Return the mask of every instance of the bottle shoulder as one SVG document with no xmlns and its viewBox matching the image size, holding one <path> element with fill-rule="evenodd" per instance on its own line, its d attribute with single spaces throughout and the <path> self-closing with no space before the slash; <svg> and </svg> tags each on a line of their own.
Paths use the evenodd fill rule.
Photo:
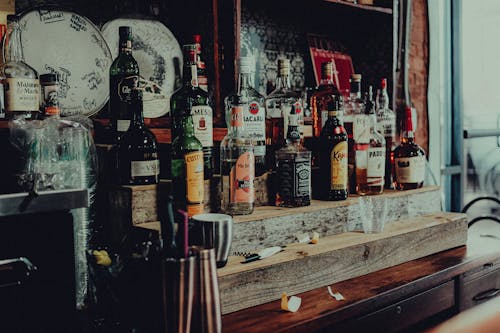
<svg viewBox="0 0 500 333">
<path fill-rule="evenodd" d="M 426 156 L 425 150 L 417 144 L 415 142 L 411 141 L 412 142 L 403 142 L 398 145 L 394 150 L 394 156 L 395 158 L 404 157 L 409 157 Z"/>
<path fill-rule="evenodd" d="M 189 152 L 198 151 L 202 151 L 203 147 L 201 143 L 196 137 L 192 136 L 186 136 L 182 135 L 178 137 L 172 142 L 172 151 L 173 155 Z"/>
<path fill-rule="evenodd" d="M 12 61 L 4 63 L 0 68 L 1 75 L 7 78 L 21 78 L 38 79 L 38 72 L 32 67 L 23 61 Z"/>
<path fill-rule="evenodd" d="M 114 60 L 110 68 L 110 75 L 125 74 L 139 74 L 139 70 L 138 63 L 132 55 L 121 54 Z"/>
</svg>

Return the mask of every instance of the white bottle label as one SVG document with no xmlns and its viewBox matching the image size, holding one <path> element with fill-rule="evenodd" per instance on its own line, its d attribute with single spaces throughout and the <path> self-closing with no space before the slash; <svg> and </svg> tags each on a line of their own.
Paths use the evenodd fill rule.
<svg viewBox="0 0 500 333">
<path fill-rule="evenodd" d="M 262 105 L 256 102 L 250 102 L 247 108 L 243 108 L 243 120 L 247 134 L 254 140 L 259 141 L 265 141 L 265 111 Z"/>
<path fill-rule="evenodd" d="M 211 106 L 202 105 L 200 106 L 193 106 L 191 110 L 191 114 L 193 119 L 194 127 L 194 132 L 195 136 L 201 143 L 203 147 L 213 147 L 213 116 Z"/>
<path fill-rule="evenodd" d="M 398 183 L 419 183 L 424 181 L 425 175 L 425 164 L 426 160 L 425 156 L 414 156 L 416 157 L 402 158 L 395 158 L 395 167 L 396 179 Z"/>
<path fill-rule="evenodd" d="M 369 143 L 370 141 L 370 116 L 366 115 L 355 115 L 353 121 L 353 138 L 356 143 Z"/>
<path fill-rule="evenodd" d="M 150 160 L 146 161 L 131 161 L 131 176 L 134 177 L 141 177 L 154 176 L 159 175 L 159 160 Z"/>
<path fill-rule="evenodd" d="M 5 101 L 5 108 L 7 112 L 16 112 L 39 111 L 40 86 L 38 79 L 18 78 L 8 78 L 4 81 Z"/>
<path fill-rule="evenodd" d="M 373 186 L 382 185 L 384 184 L 385 164 L 385 147 L 378 147 L 374 148 L 370 147 L 368 150 L 367 171 L 367 181 L 368 185 Z"/>
<path fill-rule="evenodd" d="M 117 131 L 120 132 L 127 132 L 130 126 L 130 120 L 126 120 L 118 119 L 117 122 Z"/>
<path fill-rule="evenodd" d="M 377 119 L 377 131 L 383 135 L 385 137 L 394 137 L 395 133 L 395 117 L 391 115 L 392 116 L 385 116 Z"/>
</svg>

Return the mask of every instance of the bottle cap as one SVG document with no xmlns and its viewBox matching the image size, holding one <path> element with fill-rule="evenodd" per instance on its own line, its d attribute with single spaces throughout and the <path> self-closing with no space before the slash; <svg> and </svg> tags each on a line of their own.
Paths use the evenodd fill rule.
<svg viewBox="0 0 500 333">
<path fill-rule="evenodd" d="M 132 32 L 131 27 L 127 26 L 120 26 L 119 29 L 119 33 L 120 39 L 131 39 L 132 37 Z"/>
<path fill-rule="evenodd" d="M 196 56 L 197 48 L 195 44 L 187 44 L 182 46 L 183 50 L 184 58 L 189 60 L 194 61 L 196 60 Z"/>
<path fill-rule="evenodd" d="M 197 44 L 201 44 L 201 35 L 197 34 L 194 34 L 193 37 L 193 42 Z"/>
<path fill-rule="evenodd" d="M 362 78 L 362 75 L 361 74 L 357 74 L 353 73 L 352 75 L 351 73 L 351 81 L 356 82 L 360 82 Z"/>
<path fill-rule="evenodd" d="M 45 74 L 41 74 L 39 77 L 40 82 L 43 86 L 43 84 L 52 83 L 57 83 L 59 80 L 59 75 L 56 73 L 47 73 Z"/>
<path fill-rule="evenodd" d="M 239 64 L 239 72 L 242 73 L 250 73 L 252 72 L 253 64 L 253 58 L 251 57 L 241 57 L 240 56 L 238 66 Z"/>
<path fill-rule="evenodd" d="M 382 90 L 387 88 L 387 80 L 386 78 L 382 78 L 381 83 L 381 88 Z"/>
<path fill-rule="evenodd" d="M 283 76 L 284 75 L 289 75 L 290 69 L 290 63 L 289 59 L 284 58 L 280 58 L 279 60 L 278 58 L 278 66 L 279 74 Z"/>
</svg>

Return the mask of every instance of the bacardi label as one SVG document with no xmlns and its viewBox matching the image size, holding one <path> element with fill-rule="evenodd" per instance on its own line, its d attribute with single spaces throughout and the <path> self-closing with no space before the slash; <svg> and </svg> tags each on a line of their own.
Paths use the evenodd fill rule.
<svg viewBox="0 0 500 333">
<path fill-rule="evenodd" d="M 370 186 L 384 185 L 385 163 L 385 147 L 371 147 L 368 149 L 367 172 L 367 184 Z"/>
<path fill-rule="evenodd" d="M 396 180 L 400 183 L 419 183 L 424 181 L 425 175 L 425 164 L 426 160 L 425 156 L 414 156 L 416 157 L 395 158 L 395 168 Z"/>
<path fill-rule="evenodd" d="M 205 147 L 213 147 L 213 119 L 212 110 L 210 106 L 202 105 L 200 106 L 193 106 L 191 110 L 191 114 L 193 119 L 194 127 L 194 132 L 195 136 L 201 143 Z"/>
<path fill-rule="evenodd" d="M 331 161 L 331 169 L 330 190 L 346 190 L 348 182 L 348 163 L 347 159 L 348 153 L 348 143 L 345 141 L 343 141 L 334 146 L 332 150 L 330 155 Z"/>
<path fill-rule="evenodd" d="M 265 111 L 263 107 L 259 103 L 255 102 L 249 102 L 248 108 L 244 108 L 243 120 L 247 134 L 255 141 L 265 141 Z M 259 155 L 256 153 L 257 157 Z"/>
<path fill-rule="evenodd" d="M 18 78 L 8 78 L 4 80 L 5 103 L 5 108 L 6 112 L 21 112 L 38 111 L 39 109 L 40 87 L 38 79 Z"/>
<path fill-rule="evenodd" d="M 139 79 L 140 78 L 136 75 L 131 75 L 133 76 L 128 76 L 123 78 L 119 81 L 117 86 L 118 94 L 120 101 L 124 102 L 128 102 L 127 103 L 131 101 L 131 92 L 133 88 L 137 86 Z"/>
<path fill-rule="evenodd" d="M 255 165 L 253 152 L 246 152 L 239 156 L 232 168 L 231 167 L 229 184 L 230 188 L 230 203 L 254 203 L 254 167 Z"/>
<path fill-rule="evenodd" d="M 144 177 L 155 176 L 159 175 L 159 160 L 149 160 L 147 161 L 131 161 L 131 177 Z"/>
</svg>

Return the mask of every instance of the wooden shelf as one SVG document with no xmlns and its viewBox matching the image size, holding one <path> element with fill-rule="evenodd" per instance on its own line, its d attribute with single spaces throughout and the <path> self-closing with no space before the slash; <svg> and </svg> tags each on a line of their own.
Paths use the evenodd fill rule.
<svg viewBox="0 0 500 333">
<path fill-rule="evenodd" d="M 388 8 L 370 5 L 363 5 L 350 2 L 342 0 L 322 0 L 328 2 L 347 6 L 364 10 L 378 12 L 392 15 L 393 11 L 391 8 Z"/>
</svg>

